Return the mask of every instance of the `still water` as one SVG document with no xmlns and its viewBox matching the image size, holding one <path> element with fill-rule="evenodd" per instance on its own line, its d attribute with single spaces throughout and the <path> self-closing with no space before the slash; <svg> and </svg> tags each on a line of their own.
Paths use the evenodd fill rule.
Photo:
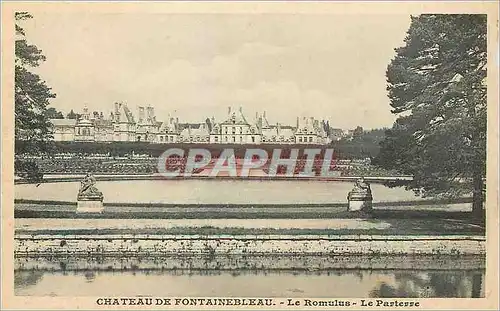
<svg viewBox="0 0 500 311">
<path fill-rule="evenodd" d="M 377 297 L 455 297 L 459 298 L 484 297 L 484 270 L 431 270 L 334 270 L 313 272 L 280 270 L 260 271 L 244 270 L 222 271 L 207 270 L 201 271 L 175 270 L 98 271 L 94 270 L 76 271 L 53 271 L 25 270 L 14 273 L 16 295 L 49 296 L 152 296 L 160 297 L 175 296 L 192 297 L 196 296 L 207 297 L 223 296 L 228 297 L 322 297 L 338 298 Z"/>
<path fill-rule="evenodd" d="M 273 204 L 302 203 L 327 203 L 346 202 L 347 193 L 353 188 L 353 182 L 325 181 L 314 181 L 282 180 L 270 181 L 248 180 L 133 180 L 129 181 L 97 181 L 97 188 L 104 193 L 105 202 L 138 203 L 214 204 L 227 203 L 231 204 L 260 203 Z M 77 181 L 43 184 L 37 187 L 31 184 L 21 184 L 15 186 L 15 199 L 45 200 L 74 201 L 80 185 Z M 371 184 L 374 201 L 399 201 L 420 199 L 413 192 L 407 191 L 402 188 L 388 188 L 381 184 Z"/>
</svg>

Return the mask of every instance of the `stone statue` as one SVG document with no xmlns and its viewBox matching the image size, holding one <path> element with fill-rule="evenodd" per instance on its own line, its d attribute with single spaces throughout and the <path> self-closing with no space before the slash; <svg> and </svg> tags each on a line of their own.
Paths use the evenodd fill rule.
<svg viewBox="0 0 500 311">
<path fill-rule="evenodd" d="M 349 210 L 353 211 L 364 210 L 371 210 L 372 204 L 372 193 L 370 185 L 365 181 L 363 177 L 362 177 L 355 182 L 354 187 L 348 194 L 347 198 L 349 205 Z"/>
<path fill-rule="evenodd" d="M 81 181 L 81 185 L 78 192 L 77 201 L 77 206 L 76 213 L 102 213 L 104 210 L 103 200 L 104 198 L 102 193 L 95 187 L 96 179 L 89 172 Z"/>
<path fill-rule="evenodd" d="M 103 195 L 95 186 L 96 182 L 95 178 L 89 173 L 88 173 L 81 182 L 81 185 L 78 194 L 78 200 L 93 199 L 102 199 Z"/>
<path fill-rule="evenodd" d="M 371 188 L 369 184 L 370 183 L 365 182 L 364 178 L 362 177 L 356 181 L 353 189 L 352 192 L 356 192 L 370 194 L 371 196 Z"/>
</svg>

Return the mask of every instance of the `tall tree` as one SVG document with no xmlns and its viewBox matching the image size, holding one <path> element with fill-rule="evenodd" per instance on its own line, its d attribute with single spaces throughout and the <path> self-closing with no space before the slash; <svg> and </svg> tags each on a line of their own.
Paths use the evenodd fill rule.
<svg viewBox="0 0 500 311">
<path fill-rule="evenodd" d="M 396 169 L 404 173 L 414 175 L 414 180 L 406 186 L 425 196 L 457 196 L 473 193 L 473 211 L 482 215 L 483 199 L 483 186 L 486 169 L 486 87 L 485 83 L 487 58 L 486 33 L 486 15 L 470 15 L 466 14 L 454 15 L 426 15 L 413 17 L 403 46 L 395 49 L 397 55 L 390 63 L 387 70 L 388 90 L 392 108 L 392 113 L 400 115 L 391 129 L 386 132 L 386 138 L 381 144 L 381 150 L 375 162 L 385 168 Z"/>
<path fill-rule="evenodd" d="M 45 109 L 45 116 L 49 119 L 64 119 L 64 116 L 62 112 L 58 111 L 54 108 L 52 107 Z"/>
<path fill-rule="evenodd" d="M 71 111 L 67 114 L 66 118 L 67 116 L 67 119 L 77 119 L 77 120 L 81 118 L 81 115 L 74 112 L 72 108 Z"/>
<path fill-rule="evenodd" d="M 15 12 L 15 18 L 16 23 L 15 28 L 16 32 L 15 51 L 15 133 L 16 147 L 15 145 L 16 156 L 27 154 L 43 154 L 49 151 L 49 142 L 52 137 L 51 132 L 51 125 L 47 116 L 46 110 L 50 99 L 56 96 L 41 78 L 36 74 L 30 71 L 44 61 L 45 57 L 39 49 L 34 45 L 27 43 L 25 31 L 20 25 L 20 22 L 33 17 L 27 12 Z M 21 157 L 16 157 L 15 164 L 15 173 L 20 176 L 35 180 L 39 180 L 42 176 L 38 170 L 36 164 Z"/>
<path fill-rule="evenodd" d="M 357 126 L 353 131 L 353 138 L 355 139 L 361 136 L 362 134 L 363 136 L 364 131 L 363 127 L 359 126 Z"/>
<path fill-rule="evenodd" d="M 213 125 L 211 120 L 209 119 L 211 118 L 206 118 L 206 119 L 205 121 L 208 127 L 208 131 L 211 132 Z"/>
</svg>

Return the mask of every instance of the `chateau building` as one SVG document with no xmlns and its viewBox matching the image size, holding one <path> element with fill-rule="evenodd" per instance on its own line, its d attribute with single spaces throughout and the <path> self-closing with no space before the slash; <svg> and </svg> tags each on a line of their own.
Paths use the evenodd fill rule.
<svg viewBox="0 0 500 311">
<path fill-rule="evenodd" d="M 56 141 L 75 141 L 75 131 L 77 120 L 73 119 L 52 119 L 51 121 L 53 128 L 53 139 Z"/>
<path fill-rule="evenodd" d="M 115 103 L 114 110 L 110 115 L 110 120 L 113 125 L 113 141 L 136 141 L 137 135 L 141 135 L 136 132 L 137 128 L 136 123 L 133 115 L 126 104 L 120 103 Z M 141 107 L 138 108 L 141 109 Z"/>
<path fill-rule="evenodd" d="M 212 130 L 210 133 L 210 143 L 237 144 L 256 144 L 260 143 L 262 134 L 257 124 L 250 124 L 243 114 L 241 108 L 237 111 L 231 111 L 231 108 L 228 108 L 228 114 L 225 121 L 218 123 L 214 123 Z"/>
<path fill-rule="evenodd" d="M 220 122 L 216 122 L 215 118 L 208 119 L 204 122 L 196 123 L 180 123 L 178 117 L 169 116 L 165 122 L 157 121 L 153 107 L 138 107 L 137 120 L 126 103 L 114 103 L 114 109 L 106 120 L 101 112 L 93 112 L 91 115 L 86 107 L 78 119 L 52 119 L 53 129 L 53 136 L 55 141 L 100 142 L 115 142 L 182 143 L 240 144 L 315 144 L 322 145 L 330 143 L 331 139 L 325 130 L 322 122 L 311 117 L 298 117 L 295 125 L 270 124 L 265 113 L 256 113 L 254 120 L 249 120 L 243 113 L 242 109 L 234 110 L 228 108 L 227 118 Z"/>
</svg>

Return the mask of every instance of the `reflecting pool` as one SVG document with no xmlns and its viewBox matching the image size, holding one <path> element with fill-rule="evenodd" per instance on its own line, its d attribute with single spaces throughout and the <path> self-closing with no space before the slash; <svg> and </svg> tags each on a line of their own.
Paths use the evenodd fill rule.
<svg viewBox="0 0 500 311">
<path fill-rule="evenodd" d="M 353 188 L 353 182 L 323 181 L 277 180 L 273 181 L 245 180 L 196 180 L 141 180 L 119 181 L 101 181 L 97 182 L 98 189 L 103 192 L 106 202 L 148 203 L 209 204 L 227 203 L 231 204 L 262 203 L 270 204 L 305 203 L 327 203 L 346 202 L 347 193 Z M 79 182 L 44 183 L 38 186 L 31 184 L 20 184 L 15 186 L 15 199 L 44 200 L 75 201 L 80 186 Z M 388 188 L 381 184 L 372 183 L 371 186 L 375 202 L 380 201 L 398 201 L 419 199 L 413 192 L 407 191 L 402 188 Z"/>
</svg>

